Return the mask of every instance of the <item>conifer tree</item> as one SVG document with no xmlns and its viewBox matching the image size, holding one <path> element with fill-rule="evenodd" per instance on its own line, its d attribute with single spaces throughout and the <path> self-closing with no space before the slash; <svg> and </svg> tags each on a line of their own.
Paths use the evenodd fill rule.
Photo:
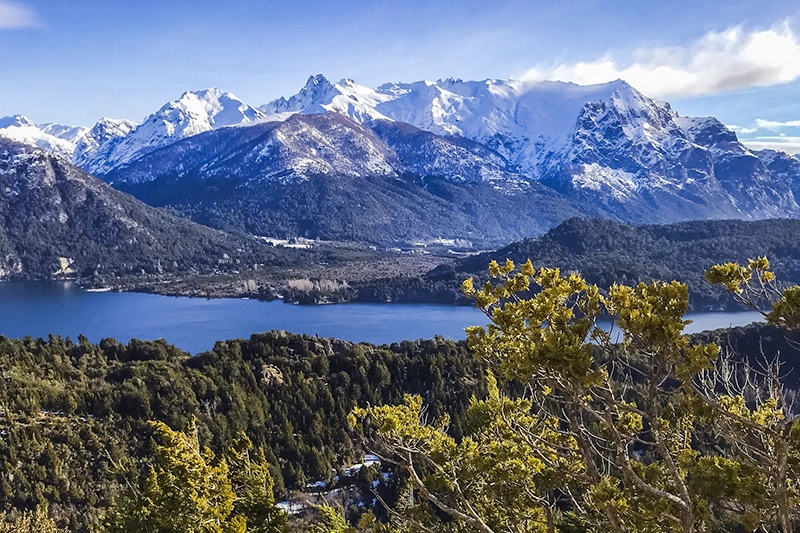
<svg viewBox="0 0 800 533">
<path fill-rule="evenodd" d="M 286 514 L 276 506 L 273 490 L 274 483 L 262 449 L 255 450 L 249 438 L 242 433 L 234 442 L 227 455 L 229 478 L 234 494 L 233 515 L 245 518 L 247 533 L 278 533 L 284 530 L 287 519 Z"/>
<path fill-rule="evenodd" d="M 26 512 L 12 521 L 7 520 L 5 516 L 0 513 L 0 533 L 68 533 L 67 530 L 59 528 L 55 522 L 49 517 L 45 506 L 40 506 L 34 511 Z"/>
<path fill-rule="evenodd" d="M 286 517 L 275 504 L 272 478 L 262 451 L 254 451 L 249 439 L 242 434 L 232 445 L 227 458 L 216 460 L 213 453 L 199 444 L 196 424 L 194 419 L 184 431 L 175 431 L 162 422 L 151 422 L 156 441 L 154 457 L 145 480 L 140 487 L 132 487 L 131 494 L 109 512 L 106 530 L 115 533 L 151 532 L 158 533 L 280 533 L 286 525 Z"/>
</svg>

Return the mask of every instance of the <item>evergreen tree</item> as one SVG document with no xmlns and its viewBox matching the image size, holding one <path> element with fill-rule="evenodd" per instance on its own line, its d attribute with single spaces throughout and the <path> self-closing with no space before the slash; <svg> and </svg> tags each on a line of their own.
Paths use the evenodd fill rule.
<svg viewBox="0 0 800 533">
<path fill-rule="evenodd" d="M 228 453 L 227 458 L 229 477 L 234 493 L 233 515 L 244 519 L 248 533 L 279 533 L 285 529 L 287 519 L 286 514 L 277 507 L 273 493 L 274 485 L 264 453 L 262 449 L 255 450 L 249 438 L 242 433 L 239 438 L 235 440 Z"/>
<path fill-rule="evenodd" d="M 4 515 L 0 514 L 0 533 L 68 533 L 67 530 L 59 528 L 53 520 L 49 517 L 45 507 L 41 506 L 34 511 L 24 513 L 15 520 L 11 521 L 6 519 Z"/>
<path fill-rule="evenodd" d="M 151 422 L 157 441 L 153 460 L 145 480 L 140 488 L 134 487 L 128 498 L 110 512 L 107 527 L 108 532 L 129 533 L 143 531 L 158 533 L 241 533 L 245 531 L 245 518 L 239 517 L 229 518 L 233 509 L 234 493 L 228 477 L 228 467 L 224 461 L 215 462 L 213 453 L 199 445 L 194 419 L 186 431 L 174 431 L 162 422 Z"/>
</svg>

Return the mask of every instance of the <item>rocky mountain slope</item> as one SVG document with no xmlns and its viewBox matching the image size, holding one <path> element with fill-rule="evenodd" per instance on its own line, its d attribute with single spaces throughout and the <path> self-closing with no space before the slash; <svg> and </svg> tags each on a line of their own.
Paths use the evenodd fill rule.
<svg viewBox="0 0 800 533">
<path fill-rule="evenodd" d="M 284 237 L 296 235 L 310 238 L 363 241 L 387 245 L 442 237 L 466 239 L 476 243 L 505 241 L 509 235 L 521 236 L 540 233 L 563 218 L 580 213 L 554 191 L 509 170 L 504 159 L 484 146 L 459 138 L 440 137 L 405 124 L 385 123 L 371 130 L 339 114 L 295 115 L 283 122 L 271 122 L 207 132 L 157 150 L 104 176 L 110 183 L 155 206 L 169 206 L 200 223 L 262 235 Z"/>
<path fill-rule="evenodd" d="M 144 204 L 69 164 L 63 157 L 21 144 L 0 139 L 0 278 L 44 278 L 63 275 L 110 276 L 146 273 L 205 271 L 235 268 L 239 265 L 277 264 L 286 260 L 281 253 L 250 238 L 233 236 L 195 224 Z"/>
<path fill-rule="evenodd" d="M 774 152 L 763 156 L 738 143 L 735 133 L 713 118 L 689 118 L 678 115 L 667 103 L 648 98 L 622 80 L 590 87 L 558 82 L 524 82 L 509 80 L 462 81 L 453 79 L 405 84 L 386 84 L 372 90 L 347 79 L 335 84 L 317 75 L 294 97 L 276 100 L 259 108 L 271 118 L 281 119 L 291 113 L 339 113 L 361 122 L 392 121 L 408 123 L 437 134 L 456 135 L 481 143 L 505 158 L 516 171 L 556 189 L 578 206 L 591 206 L 606 211 L 612 217 L 635 222 L 670 222 L 698 218 L 762 218 L 800 215 L 800 208 L 795 193 L 800 174 L 778 177 L 767 165 L 797 168 L 797 158 Z"/>
</svg>

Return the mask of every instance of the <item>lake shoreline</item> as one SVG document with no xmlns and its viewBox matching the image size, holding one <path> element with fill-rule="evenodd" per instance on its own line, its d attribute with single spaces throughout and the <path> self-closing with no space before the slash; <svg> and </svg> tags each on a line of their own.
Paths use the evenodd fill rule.
<svg viewBox="0 0 800 533">
<path fill-rule="evenodd" d="M 74 282 L 7 282 L 0 285 L 0 334 L 15 338 L 28 336 L 47 338 L 50 333 L 74 339 L 83 334 L 94 343 L 106 337 L 127 343 L 130 339 L 166 339 L 177 347 L 196 354 L 211 349 L 218 340 L 250 337 L 253 333 L 273 330 L 335 338 L 357 343 L 389 344 L 411 339 L 442 337 L 458 340 L 466 337 L 464 327 L 487 324 L 488 318 L 474 306 L 422 303 L 357 303 L 321 305 L 285 305 L 277 300 L 267 301 L 250 298 L 169 297 L 143 292 L 87 291 Z M 687 319 L 696 320 L 690 331 L 741 325 L 760 319 L 757 313 L 727 312 L 689 313 Z"/>
<path fill-rule="evenodd" d="M 267 302 L 280 300 L 287 304 L 309 306 L 339 304 L 431 304 L 458 307 L 472 307 L 475 303 L 461 294 L 460 283 L 453 283 L 444 289 L 425 286 L 427 281 L 420 277 L 408 278 L 399 276 L 385 280 L 396 286 L 406 284 L 410 286 L 415 285 L 414 289 L 407 292 L 397 291 L 378 292 L 374 289 L 382 280 L 363 283 L 356 282 L 348 285 L 346 289 L 335 291 L 310 291 L 286 290 L 285 284 L 257 285 L 255 290 L 248 290 L 247 281 L 236 283 L 213 283 L 209 285 L 197 285 L 197 277 L 188 279 L 138 282 L 133 281 L 111 286 L 80 285 L 85 291 L 109 291 L 150 294 L 166 296 L 208 299 L 252 299 Z M 690 294 L 689 312 L 722 312 L 726 313 L 748 311 L 732 298 L 712 303 L 699 302 Z"/>
</svg>

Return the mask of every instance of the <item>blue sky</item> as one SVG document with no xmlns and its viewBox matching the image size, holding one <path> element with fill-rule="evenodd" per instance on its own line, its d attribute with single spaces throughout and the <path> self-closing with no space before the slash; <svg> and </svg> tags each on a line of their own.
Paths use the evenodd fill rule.
<svg viewBox="0 0 800 533">
<path fill-rule="evenodd" d="M 322 73 L 334 81 L 346 76 L 371 87 L 384 82 L 445 78 L 553 78 L 588 83 L 623 77 L 644 92 L 671 102 L 680 113 L 714 116 L 738 128 L 740 136 L 757 145 L 800 146 L 800 3 L 791 1 L 687 0 L 654 1 L 614 0 L 598 1 L 480 0 L 329 1 L 209 0 L 0 0 L 0 116 L 19 112 L 35 120 L 90 125 L 102 116 L 139 120 L 185 91 L 213 86 L 229 90 L 254 106 L 297 91 L 310 74 Z"/>
</svg>

